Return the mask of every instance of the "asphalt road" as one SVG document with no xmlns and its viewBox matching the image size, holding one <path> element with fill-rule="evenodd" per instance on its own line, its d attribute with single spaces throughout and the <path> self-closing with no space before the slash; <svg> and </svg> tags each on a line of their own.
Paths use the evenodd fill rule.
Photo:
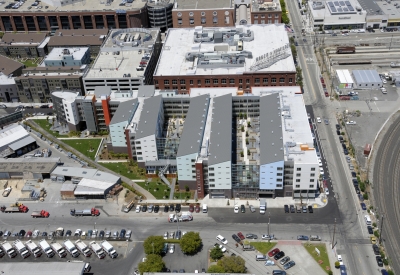
<svg viewBox="0 0 400 275">
<path fill-rule="evenodd" d="M 379 147 L 376 152 L 375 165 L 373 169 L 373 190 L 375 199 L 377 203 L 379 214 L 384 216 L 383 220 L 382 239 L 390 258 L 390 262 L 396 275 L 400 272 L 400 242 L 398 236 L 400 225 L 400 214 L 398 210 L 400 204 L 399 197 L 400 192 L 399 188 L 400 176 L 400 143 L 398 139 L 400 135 L 400 117 L 397 120 L 393 122 L 384 136 Z M 378 226 L 382 227 L 381 219 Z"/>
</svg>

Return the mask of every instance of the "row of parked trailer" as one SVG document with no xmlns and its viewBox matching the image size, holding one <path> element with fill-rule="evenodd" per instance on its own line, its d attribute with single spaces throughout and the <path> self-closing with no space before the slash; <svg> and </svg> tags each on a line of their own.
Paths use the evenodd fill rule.
<svg viewBox="0 0 400 275">
<path fill-rule="evenodd" d="M 74 243 L 68 239 L 63 242 L 63 246 L 56 242 L 50 244 L 44 239 L 40 240 L 37 246 L 31 239 L 24 243 L 18 239 L 10 243 L 6 241 L 1 243 L 0 253 L 0 257 L 2 257 L 6 254 L 11 258 L 17 257 L 17 252 L 23 258 L 28 258 L 31 254 L 35 257 L 40 257 L 44 253 L 49 258 L 53 257 L 56 253 L 61 258 L 66 257 L 68 252 L 74 258 L 78 257 L 82 253 L 86 257 L 90 257 L 93 253 L 100 259 L 105 258 L 107 253 L 112 258 L 116 258 L 118 255 L 116 251 L 108 241 L 104 240 L 99 244 L 94 241 L 90 242 L 88 247 L 82 240 L 78 240 Z"/>
</svg>

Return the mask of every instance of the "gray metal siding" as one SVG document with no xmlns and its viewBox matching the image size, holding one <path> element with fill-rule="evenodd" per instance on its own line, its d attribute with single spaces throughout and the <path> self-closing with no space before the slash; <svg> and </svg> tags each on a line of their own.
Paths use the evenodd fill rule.
<svg viewBox="0 0 400 275">
<path fill-rule="evenodd" d="M 86 122 L 87 130 L 91 132 L 97 132 L 97 125 L 94 113 L 92 102 L 82 102 L 83 110 L 85 116 Z"/>
</svg>

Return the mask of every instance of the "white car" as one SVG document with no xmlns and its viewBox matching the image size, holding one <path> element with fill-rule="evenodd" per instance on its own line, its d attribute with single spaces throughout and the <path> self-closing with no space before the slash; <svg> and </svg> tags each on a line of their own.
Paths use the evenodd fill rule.
<svg viewBox="0 0 400 275">
<path fill-rule="evenodd" d="M 168 232 L 165 232 L 163 236 L 164 239 L 168 239 Z"/>
<path fill-rule="evenodd" d="M 349 121 L 345 123 L 348 125 L 356 125 L 356 122 L 354 121 Z"/>
<path fill-rule="evenodd" d="M 318 158 L 319 167 L 322 167 L 323 166 L 322 162 L 320 158 Z"/>
<path fill-rule="evenodd" d="M 220 248 L 222 252 L 226 252 L 227 251 L 226 247 L 222 246 L 224 245 L 219 245 Z"/>
<path fill-rule="evenodd" d="M 218 235 L 216 238 L 217 240 L 226 245 L 228 242 L 222 235 Z"/>
<path fill-rule="evenodd" d="M 81 236 L 82 232 L 82 230 L 81 229 L 77 229 L 74 234 L 74 236 Z"/>
<path fill-rule="evenodd" d="M 328 195 L 329 195 L 329 189 L 327 188 L 325 188 L 325 194 Z"/>
<path fill-rule="evenodd" d="M 32 236 L 34 238 L 38 237 L 40 233 L 40 231 L 38 230 L 34 230 Z"/>
<path fill-rule="evenodd" d="M 321 123 L 322 121 L 320 117 L 318 117 L 316 118 L 318 123 Z"/>
<path fill-rule="evenodd" d="M 136 208 L 136 213 L 139 213 L 141 210 L 141 205 L 137 205 Z"/>
<path fill-rule="evenodd" d="M 337 255 L 337 258 L 340 265 L 344 265 L 343 260 L 341 255 Z"/>
<path fill-rule="evenodd" d="M 171 244 L 169 248 L 169 253 L 172 253 L 170 254 L 174 253 L 175 248 L 175 244 Z"/>
<path fill-rule="evenodd" d="M 237 205 L 235 205 L 234 209 L 234 213 L 239 213 L 239 206 Z"/>
<path fill-rule="evenodd" d="M 324 175 L 324 171 L 322 167 L 320 167 L 320 174 L 323 175 Z"/>
<path fill-rule="evenodd" d="M 386 79 L 383 79 L 382 77 L 382 83 L 386 84 L 387 83 Z"/>
<path fill-rule="evenodd" d="M 380 88 L 382 93 L 385 94 L 387 94 L 387 92 L 386 88 L 382 87 L 383 88 Z"/>
</svg>

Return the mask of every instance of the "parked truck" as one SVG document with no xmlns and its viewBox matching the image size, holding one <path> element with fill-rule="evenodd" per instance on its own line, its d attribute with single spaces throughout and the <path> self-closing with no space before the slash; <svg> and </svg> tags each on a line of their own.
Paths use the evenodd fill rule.
<svg viewBox="0 0 400 275">
<path fill-rule="evenodd" d="M 48 258 L 50 258 L 54 256 L 54 253 L 47 241 L 44 239 L 42 239 L 39 243 L 39 245 Z"/>
<path fill-rule="evenodd" d="M 95 208 L 92 208 L 90 209 L 79 210 L 73 209 L 70 210 L 70 214 L 73 216 L 98 216 L 100 215 L 100 211 L 99 210 Z"/>
<path fill-rule="evenodd" d="M 81 240 L 77 240 L 75 243 L 76 246 L 80 252 L 84 254 L 84 256 L 89 257 L 90 257 L 92 253 L 91 252 L 87 245 L 82 241 Z"/>
<path fill-rule="evenodd" d="M 179 217 L 179 222 L 190 221 L 194 220 L 193 219 L 192 213 L 190 212 L 182 212 L 180 216 Z"/>
<path fill-rule="evenodd" d="M 56 254 L 61 258 L 63 258 L 67 256 L 67 252 L 65 250 L 59 243 L 56 242 L 51 244 L 51 247 Z"/>
<path fill-rule="evenodd" d="M 13 242 L 13 245 L 15 249 L 16 249 L 22 258 L 26 258 L 30 256 L 30 253 L 24 244 L 18 239 Z"/>
<path fill-rule="evenodd" d="M 0 246 L 0 258 L 2 258 L 5 254 L 2 248 Z"/>
<path fill-rule="evenodd" d="M 105 252 L 112 258 L 116 258 L 118 255 L 114 248 L 113 247 L 108 241 L 105 240 L 101 242 L 101 245 Z"/>
<path fill-rule="evenodd" d="M 89 245 L 92 250 L 97 256 L 98 258 L 103 259 L 106 255 L 104 251 L 99 244 L 98 245 L 95 241 L 91 241 Z"/>
<path fill-rule="evenodd" d="M 73 243 L 68 239 L 64 241 L 64 246 L 66 249 L 71 255 L 71 256 L 75 258 L 79 256 L 80 254 Z"/>
<path fill-rule="evenodd" d="M 134 207 L 134 202 L 136 201 L 132 200 L 124 209 L 124 212 L 127 213 Z"/>
<path fill-rule="evenodd" d="M 3 206 L 0 208 L 0 212 L 1 211 L 5 213 L 26 213 L 28 211 L 28 207 L 24 205 L 17 202 L 18 203 L 13 204 L 9 207 Z"/>
<path fill-rule="evenodd" d="M 28 248 L 29 250 L 36 258 L 41 256 L 42 254 L 41 250 L 40 249 L 32 240 L 28 240 L 25 244 Z"/>
<path fill-rule="evenodd" d="M 8 197 L 8 196 L 12 190 L 12 188 L 11 187 L 7 187 L 3 192 L 2 196 L 4 197 Z"/>
<path fill-rule="evenodd" d="M 42 210 L 40 211 L 33 211 L 31 215 L 34 218 L 48 218 L 49 216 L 49 212 L 45 211 L 46 210 Z"/>
<path fill-rule="evenodd" d="M 264 199 L 260 199 L 260 214 L 265 214 L 267 207 L 266 200 Z"/>
<path fill-rule="evenodd" d="M 400 67 L 400 62 L 391 62 L 390 67 L 395 68 Z"/>
<path fill-rule="evenodd" d="M 6 241 L 5 241 L 1 243 L 1 245 L 4 251 L 10 258 L 14 258 L 17 254 L 15 250 L 11 245 L 11 244 Z"/>
</svg>

